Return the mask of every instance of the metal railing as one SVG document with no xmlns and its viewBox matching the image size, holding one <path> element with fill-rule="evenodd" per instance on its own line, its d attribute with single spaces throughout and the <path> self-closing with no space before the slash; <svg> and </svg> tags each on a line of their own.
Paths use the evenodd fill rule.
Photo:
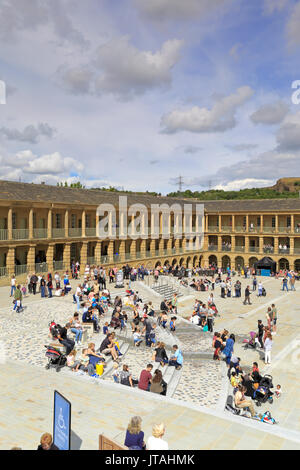
<svg viewBox="0 0 300 470">
<path fill-rule="evenodd" d="M 95 265 L 97 264 L 96 261 L 96 257 L 87 257 L 87 262 L 91 267 L 91 265 Z"/>
<path fill-rule="evenodd" d="M 35 266 L 35 272 L 38 273 L 44 273 L 48 272 L 48 265 L 45 261 L 44 263 L 36 263 Z"/>
<path fill-rule="evenodd" d="M 61 261 L 55 261 L 53 262 L 53 266 L 55 271 L 64 270 L 65 270 L 65 265 L 63 260 L 59 260 Z"/>
<path fill-rule="evenodd" d="M 33 235 L 35 239 L 44 239 L 48 238 L 48 230 L 45 228 L 35 228 L 33 231 Z"/>
<path fill-rule="evenodd" d="M 82 235 L 82 229 L 80 228 L 70 228 L 68 229 L 69 231 L 69 237 L 73 238 L 74 237 L 81 237 Z"/>
<path fill-rule="evenodd" d="M 52 228 L 52 237 L 55 238 L 65 238 L 65 229 L 63 228 Z"/>
<path fill-rule="evenodd" d="M 281 233 L 290 233 L 291 231 L 291 227 L 278 227 L 278 232 Z"/>
<path fill-rule="evenodd" d="M 5 277 L 9 274 L 8 273 L 7 267 L 0 267 L 0 277 Z"/>
<path fill-rule="evenodd" d="M 218 245 L 211 244 L 213 245 L 209 245 L 208 248 L 209 251 L 218 251 Z"/>
<path fill-rule="evenodd" d="M 234 251 L 237 252 L 245 252 L 245 246 L 236 246 Z"/>
<path fill-rule="evenodd" d="M 12 238 L 15 240 L 25 240 L 29 238 L 29 230 L 27 229 L 13 229 L 12 232 Z"/>
<path fill-rule="evenodd" d="M 263 232 L 268 233 L 274 233 L 276 232 L 276 228 L 271 226 L 264 226 L 263 228 Z"/>
<path fill-rule="evenodd" d="M 0 240 L 8 240 L 8 230 L 6 229 L 0 229 Z"/>
<path fill-rule="evenodd" d="M 215 226 L 209 226 L 208 228 L 208 232 L 219 232 L 219 227 Z"/>
<path fill-rule="evenodd" d="M 259 247 L 252 247 L 250 245 L 248 249 L 250 253 L 259 253 Z"/>
<path fill-rule="evenodd" d="M 278 253 L 281 254 L 290 254 L 290 249 L 289 247 L 285 249 L 283 248 L 278 248 Z"/>
<path fill-rule="evenodd" d="M 95 237 L 96 235 L 96 229 L 95 227 L 93 228 L 86 228 L 85 232 L 86 234 L 86 236 L 91 237 Z"/>
<path fill-rule="evenodd" d="M 222 232 L 232 232 L 232 226 L 222 226 Z"/>
<path fill-rule="evenodd" d="M 28 267 L 27 265 L 15 265 L 15 274 L 16 276 L 21 275 L 27 273 Z"/>
</svg>

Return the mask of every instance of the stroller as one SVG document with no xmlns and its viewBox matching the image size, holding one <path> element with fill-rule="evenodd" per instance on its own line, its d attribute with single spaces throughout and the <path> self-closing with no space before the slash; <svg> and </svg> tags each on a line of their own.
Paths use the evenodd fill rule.
<svg viewBox="0 0 300 470">
<path fill-rule="evenodd" d="M 65 366 L 66 360 L 66 356 L 62 353 L 56 348 L 51 346 L 44 346 L 48 349 L 47 350 L 45 354 L 48 360 L 48 364 L 44 367 L 48 370 L 52 367 L 56 369 L 56 372 L 59 372 L 61 368 Z"/>
<path fill-rule="evenodd" d="M 255 401 L 257 406 L 261 406 L 262 404 L 267 402 L 271 404 L 273 403 L 273 392 L 269 389 L 273 388 L 272 376 L 268 375 L 265 375 L 261 380 L 258 388 L 257 389 L 254 393 L 254 397 L 253 397 Z"/>
<path fill-rule="evenodd" d="M 249 333 L 249 337 L 251 337 L 247 339 L 247 338 L 243 340 L 245 350 L 246 349 L 251 348 L 256 349 L 257 343 L 258 343 L 257 336 L 256 332 L 252 331 Z"/>
</svg>

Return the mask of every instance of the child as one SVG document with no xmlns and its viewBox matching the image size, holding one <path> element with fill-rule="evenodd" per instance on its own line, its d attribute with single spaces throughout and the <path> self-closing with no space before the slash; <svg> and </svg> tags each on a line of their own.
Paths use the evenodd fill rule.
<svg viewBox="0 0 300 470">
<path fill-rule="evenodd" d="M 113 376 L 114 383 L 119 383 L 120 381 L 119 374 L 120 376 L 118 368 L 119 366 L 117 362 L 114 362 L 113 365 L 113 370 L 114 368 L 113 372 L 112 376 Z"/>
<path fill-rule="evenodd" d="M 134 346 L 138 347 L 141 344 L 142 340 L 140 332 L 140 328 L 136 328 L 136 330 L 133 335 L 134 342 Z"/>
<path fill-rule="evenodd" d="M 79 369 L 85 371 L 83 372 L 88 372 L 88 366 L 90 359 L 91 358 L 87 355 L 88 349 L 86 348 L 85 347 L 82 351 L 82 353 L 80 359 L 80 364 Z"/>
<path fill-rule="evenodd" d="M 282 392 L 281 385 L 278 384 L 276 387 L 275 393 L 277 398 L 278 398 L 280 397 Z"/>
<path fill-rule="evenodd" d="M 171 316 L 170 326 L 170 330 L 173 332 L 175 332 L 176 328 L 176 324 L 175 324 L 177 317 L 173 316 L 172 318 Z"/>
<path fill-rule="evenodd" d="M 161 325 L 165 330 L 167 322 L 168 318 L 167 314 L 165 313 L 162 314 L 161 323 Z"/>
<path fill-rule="evenodd" d="M 77 352 L 78 351 L 74 350 L 70 352 L 70 353 L 67 357 L 67 365 L 70 369 L 71 367 L 72 372 L 77 372 L 80 366 L 80 361 L 75 361 L 76 356 Z"/>
<path fill-rule="evenodd" d="M 26 297 L 27 291 L 26 287 L 23 285 L 22 285 L 21 289 L 23 297 Z"/>
<path fill-rule="evenodd" d="M 105 322 L 105 325 L 103 327 L 103 334 L 106 335 L 107 335 L 109 331 L 108 322 Z"/>
<path fill-rule="evenodd" d="M 151 342 L 151 347 L 154 347 L 156 343 L 155 334 L 155 332 L 156 324 L 153 324 L 152 327 L 152 329 L 149 335 L 149 338 Z"/>
</svg>

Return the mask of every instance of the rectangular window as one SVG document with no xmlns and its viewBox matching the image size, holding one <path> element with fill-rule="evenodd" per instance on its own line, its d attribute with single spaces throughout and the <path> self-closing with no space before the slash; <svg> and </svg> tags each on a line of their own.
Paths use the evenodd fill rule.
<svg viewBox="0 0 300 470">
<path fill-rule="evenodd" d="M 291 227 L 291 216 L 287 216 L 287 227 Z"/>
<path fill-rule="evenodd" d="M 73 214 L 71 216 L 71 228 L 76 228 L 76 216 L 77 215 Z"/>
<path fill-rule="evenodd" d="M 272 228 L 275 228 L 276 224 L 276 220 L 275 216 L 273 217 L 272 218 Z"/>
<path fill-rule="evenodd" d="M 261 222 L 261 218 L 259 217 L 257 217 L 257 226 L 260 227 Z"/>
<path fill-rule="evenodd" d="M 86 228 L 90 228 L 90 215 L 88 214 L 86 214 Z"/>
<path fill-rule="evenodd" d="M 15 229 L 17 228 L 17 218 L 16 213 L 12 213 L 12 228 Z"/>
<path fill-rule="evenodd" d="M 61 214 L 56 214 L 56 228 L 62 228 L 61 225 Z"/>
</svg>

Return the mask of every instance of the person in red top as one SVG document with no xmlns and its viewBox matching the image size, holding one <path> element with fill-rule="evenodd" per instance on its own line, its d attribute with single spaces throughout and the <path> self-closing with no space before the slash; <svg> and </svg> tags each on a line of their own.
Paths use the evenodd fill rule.
<svg viewBox="0 0 300 470">
<path fill-rule="evenodd" d="M 146 368 L 147 369 L 142 370 L 138 384 L 138 388 L 145 391 L 149 391 L 150 386 L 152 378 L 152 376 L 151 372 L 153 368 L 152 364 L 148 364 Z"/>
</svg>

